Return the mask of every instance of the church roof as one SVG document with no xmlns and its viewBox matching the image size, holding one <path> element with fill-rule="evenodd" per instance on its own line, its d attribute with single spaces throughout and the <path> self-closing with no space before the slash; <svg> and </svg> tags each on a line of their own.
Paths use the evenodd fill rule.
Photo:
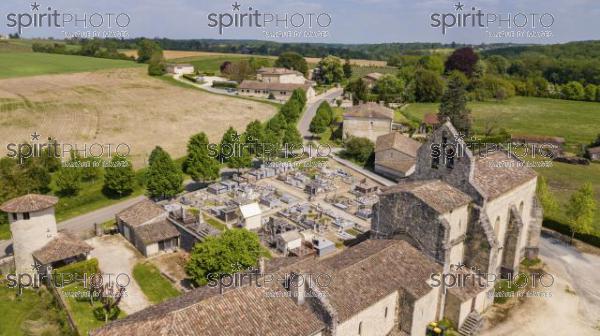
<svg viewBox="0 0 600 336">
<path fill-rule="evenodd" d="M 469 204 L 472 200 L 472 198 L 463 192 L 447 183 L 440 180 L 422 180 L 418 181 L 409 181 L 392 186 L 386 189 L 382 194 L 391 194 L 401 192 L 410 193 L 419 199 L 439 213 L 445 213 L 462 206 Z"/>
<path fill-rule="evenodd" d="M 534 170 L 523 165 L 523 162 L 504 151 L 497 151 L 476 159 L 474 167 L 473 180 L 474 184 L 483 192 L 488 199 L 493 199 L 537 177 L 537 175 Z"/>
<path fill-rule="evenodd" d="M 28 194 L 23 196 L 12 199 L 7 201 L 0 206 L 0 210 L 9 213 L 19 213 L 40 211 L 54 206 L 58 202 L 58 198 L 53 196 L 42 195 L 36 194 Z"/>
<path fill-rule="evenodd" d="M 278 280 L 258 287 L 256 282 L 233 288 L 225 288 L 222 294 L 215 288 L 204 286 L 186 293 L 179 297 L 151 307 L 109 324 L 90 333 L 95 336 L 173 335 L 178 336 L 205 335 L 209 336 L 226 335 L 311 335 L 325 329 L 327 325 L 321 309 L 316 308 L 308 302 L 296 304 L 294 298 L 284 295 L 277 297 L 269 296 L 269 293 L 288 293 Z M 432 290 L 427 281 L 432 273 L 442 272 L 442 267 L 406 242 L 393 240 L 368 240 L 327 258 L 304 257 L 300 258 L 279 258 L 267 264 L 267 270 L 277 274 L 304 273 L 321 274 L 321 281 L 317 282 L 319 289 L 329 301 L 340 322 L 344 321 L 396 291 L 405 291 L 418 299 Z"/>
<path fill-rule="evenodd" d="M 387 134 L 379 136 L 376 141 L 375 152 L 379 152 L 385 150 L 394 149 L 411 156 L 416 157 L 418 148 L 421 146 L 421 143 L 410 138 L 397 132 L 392 132 Z"/>
<path fill-rule="evenodd" d="M 368 102 L 361 104 L 357 105 L 347 108 L 344 114 L 344 118 L 363 118 L 386 119 L 394 119 L 394 112 L 393 110 L 382 105 L 378 104 L 374 102 Z"/>
</svg>

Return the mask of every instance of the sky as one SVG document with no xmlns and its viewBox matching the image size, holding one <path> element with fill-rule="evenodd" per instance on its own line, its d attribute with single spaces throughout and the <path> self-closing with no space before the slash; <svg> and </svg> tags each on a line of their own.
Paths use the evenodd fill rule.
<svg viewBox="0 0 600 336">
<path fill-rule="evenodd" d="M 160 37 L 176 39 L 256 39 L 284 42 L 347 43 L 418 42 L 452 42 L 473 44 L 513 42 L 520 43 L 559 43 L 571 41 L 600 39 L 600 0 L 479 0 L 475 1 L 417 0 L 349 0 L 345 1 L 309 0 L 240 0 L 236 1 L 178 0 L 95 0 L 40 0 L 36 1 L 2 0 L 0 4 L 0 35 L 16 32 L 21 21 L 21 35 L 25 37 L 47 37 L 62 38 L 75 36 L 148 37 Z M 248 27 L 248 16 L 243 18 L 244 27 L 225 27 L 232 17 L 257 12 L 259 26 Z M 48 27 L 47 17 L 43 17 L 41 26 L 33 23 L 37 15 L 57 12 L 57 20 Z M 484 27 L 473 27 L 472 15 L 480 12 Z M 444 33 L 441 26 L 432 27 L 443 19 L 447 24 Z M 458 18 L 467 15 L 466 27 L 458 23 Z M 504 19 L 502 23 L 494 22 L 493 18 Z M 273 18 L 281 19 L 276 26 Z M 74 17 L 79 19 L 75 26 Z M 219 30 L 219 20 L 223 29 Z"/>
</svg>

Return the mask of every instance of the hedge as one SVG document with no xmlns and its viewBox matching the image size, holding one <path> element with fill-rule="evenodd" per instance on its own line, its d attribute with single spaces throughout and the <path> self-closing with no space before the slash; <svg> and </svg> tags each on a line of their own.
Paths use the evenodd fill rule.
<svg viewBox="0 0 600 336">
<path fill-rule="evenodd" d="M 571 237 L 572 233 L 571 229 L 568 225 L 546 218 L 543 222 L 543 226 L 552 230 L 556 231 L 569 237 Z M 600 237 L 594 235 L 575 233 L 574 238 L 587 243 L 596 247 L 600 247 Z"/>
<path fill-rule="evenodd" d="M 232 88 L 236 89 L 238 88 L 238 84 L 234 82 L 222 81 L 213 81 L 212 86 L 213 87 L 228 88 Z"/>
<path fill-rule="evenodd" d="M 182 77 L 190 81 L 195 82 L 196 82 L 196 76 L 188 74 L 183 74 L 183 76 Z"/>
</svg>

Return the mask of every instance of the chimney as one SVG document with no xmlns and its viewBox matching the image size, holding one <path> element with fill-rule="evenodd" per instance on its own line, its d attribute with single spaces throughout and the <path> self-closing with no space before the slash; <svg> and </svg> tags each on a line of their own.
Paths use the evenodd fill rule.
<svg viewBox="0 0 600 336">
<path fill-rule="evenodd" d="M 298 305 L 302 305 L 305 301 L 306 291 L 306 276 L 300 274 L 292 273 L 289 277 L 288 282 L 289 280 L 289 288 L 291 295 L 291 297 L 295 300 Z"/>
</svg>

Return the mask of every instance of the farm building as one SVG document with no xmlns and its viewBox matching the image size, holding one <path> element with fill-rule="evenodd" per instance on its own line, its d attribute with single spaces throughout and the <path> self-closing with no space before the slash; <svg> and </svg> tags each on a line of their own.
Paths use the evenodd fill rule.
<svg viewBox="0 0 600 336">
<path fill-rule="evenodd" d="M 386 107 L 382 104 L 378 104 L 373 102 L 368 102 L 348 108 L 344 114 L 343 125 L 343 137 L 347 138 L 351 136 L 368 138 L 373 142 L 375 142 L 379 136 L 387 134 L 392 131 L 392 124 L 394 116 L 394 111 Z"/>
<path fill-rule="evenodd" d="M 375 149 L 375 172 L 393 179 L 399 179 L 407 177 L 414 172 L 416 160 L 417 151 L 421 145 L 421 143 L 401 134 L 397 132 L 393 132 L 377 138 Z"/>
<path fill-rule="evenodd" d="M 596 146 L 598 147 L 592 147 L 587 149 L 587 153 L 590 160 L 595 161 L 600 161 L 600 146 Z"/>
<path fill-rule="evenodd" d="M 433 113 L 428 113 L 424 116 L 423 120 L 420 125 L 418 131 L 418 133 L 426 133 L 437 128 L 438 127 L 440 123 L 437 114 Z"/>
<path fill-rule="evenodd" d="M 267 67 L 261 67 L 257 72 L 257 79 L 264 83 L 271 83 L 294 84 L 306 84 L 307 81 L 303 74 L 297 71 L 285 68 Z"/>
<path fill-rule="evenodd" d="M 168 64 L 166 68 L 167 72 L 167 73 L 179 75 L 187 74 L 191 74 L 195 73 L 195 69 L 193 65 L 189 64 Z"/>
<path fill-rule="evenodd" d="M 160 253 L 162 251 L 171 251 L 177 249 L 179 245 L 180 234 L 176 227 L 168 220 L 169 213 L 160 206 L 149 200 L 143 200 L 122 211 L 116 215 L 116 221 L 120 233 L 146 257 Z"/>
</svg>

